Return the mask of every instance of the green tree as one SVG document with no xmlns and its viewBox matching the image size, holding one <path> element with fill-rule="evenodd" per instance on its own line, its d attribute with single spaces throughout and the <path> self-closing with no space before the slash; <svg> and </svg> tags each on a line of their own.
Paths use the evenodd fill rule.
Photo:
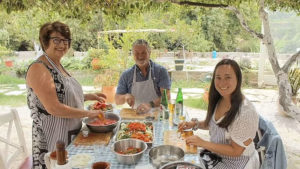
<svg viewBox="0 0 300 169">
<path fill-rule="evenodd" d="M 266 46 L 269 59 L 273 71 L 276 76 L 279 89 L 279 101 L 285 111 L 291 116 L 300 121 L 300 109 L 291 102 L 291 87 L 288 78 L 288 71 L 291 66 L 300 55 L 300 51 L 292 55 L 283 66 L 280 66 L 278 60 L 274 42 L 270 30 L 268 14 L 265 9 L 273 10 L 294 11 L 298 14 L 300 14 L 300 5 L 299 1 L 293 0 L 282 0 L 278 1 L 272 0 L 238 0 L 240 1 L 232 0 L 196 0 L 192 1 L 172 0 L 122 0 L 118 1 L 106 0 L 63 0 L 58 1 L 54 0 L 20 1 L 16 0 L 3 0 L 0 4 L 0 9 L 2 8 L 9 12 L 17 10 L 24 10 L 30 8 L 33 6 L 38 6 L 45 10 L 46 7 L 57 11 L 65 16 L 77 18 L 86 18 L 87 22 L 89 20 L 91 11 L 97 9 L 101 9 L 103 13 L 111 15 L 114 18 L 119 19 L 126 18 L 129 14 L 143 12 L 159 8 L 165 10 L 166 10 L 170 7 L 172 3 L 184 6 L 196 6 L 202 8 L 216 8 L 220 10 L 228 10 L 235 14 L 242 27 L 249 33 L 263 42 Z M 257 6 L 259 16 L 262 21 L 262 25 L 264 29 L 263 33 L 256 31 L 254 27 L 250 24 L 245 17 L 245 13 L 241 9 L 242 4 L 252 4 Z"/>
</svg>

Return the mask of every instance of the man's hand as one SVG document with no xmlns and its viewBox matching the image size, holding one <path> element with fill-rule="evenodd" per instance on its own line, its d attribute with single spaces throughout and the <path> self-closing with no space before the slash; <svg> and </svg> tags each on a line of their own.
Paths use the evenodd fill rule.
<svg viewBox="0 0 300 169">
<path fill-rule="evenodd" d="M 84 99 L 85 101 L 94 100 L 98 101 L 102 103 L 105 103 L 106 99 L 106 95 L 105 95 L 101 93 L 89 93 L 91 94 L 86 94 L 84 95 Z"/>
<path fill-rule="evenodd" d="M 140 114 L 144 113 L 148 113 L 151 109 L 151 105 L 148 103 L 142 103 L 144 104 L 140 104 L 137 108 L 137 113 L 142 113 Z"/>
<path fill-rule="evenodd" d="M 126 94 L 125 96 L 125 100 L 127 104 L 131 107 L 133 107 L 135 103 L 135 99 L 133 95 L 129 94 Z"/>
</svg>

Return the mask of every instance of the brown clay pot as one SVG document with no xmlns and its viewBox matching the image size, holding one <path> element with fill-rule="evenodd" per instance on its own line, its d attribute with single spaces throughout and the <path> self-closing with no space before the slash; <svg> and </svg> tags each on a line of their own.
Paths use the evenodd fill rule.
<svg viewBox="0 0 300 169">
<path fill-rule="evenodd" d="M 101 68 L 100 65 L 100 59 L 98 58 L 93 58 L 92 62 L 91 60 L 91 65 L 93 70 L 97 70 Z"/>
<path fill-rule="evenodd" d="M 13 67 L 13 61 L 5 61 L 6 68 L 7 67 Z"/>
<path fill-rule="evenodd" d="M 115 86 L 102 86 L 102 93 L 106 95 L 107 99 L 106 97 L 106 102 L 110 103 L 114 103 L 115 101 L 114 96 L 115 98 L 116 88 Z"/>
</svg>

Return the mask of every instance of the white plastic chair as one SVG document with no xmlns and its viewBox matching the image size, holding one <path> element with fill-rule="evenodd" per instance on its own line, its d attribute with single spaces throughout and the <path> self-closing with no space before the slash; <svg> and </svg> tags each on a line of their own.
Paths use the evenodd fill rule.
<svg viewBox="0 0 300 169">
<path fill-rule="evenodd" d="M 7 113 L 0 113 L 0 126 L 5 125 L 3 124 L 8 124 L 7 132 L 6 134 L 6 138 L 1 136 L 0 137 L 0 141 L 3 145 L 4 142 L 4 151 L 1 150 L 0 155 L 0 168 L 3 169 L 7 169 L 11 167 L 11 165 L 19 154 L 23 152 L 24 157 L 28 155 L 28 151 L 26 147 L 25 139 L 20 120 L 18 113 L 15 109 L 11 109 L 11 111 Z M 14 140 L 14 143 L 10 138 L 12 131 L 12 126 L 14 123 L 18 137 L 19 144 L 16 144 Z M 12 146 L 14 149 L 13 153 L 10 153 L 9 150 Z"/>
</svg>

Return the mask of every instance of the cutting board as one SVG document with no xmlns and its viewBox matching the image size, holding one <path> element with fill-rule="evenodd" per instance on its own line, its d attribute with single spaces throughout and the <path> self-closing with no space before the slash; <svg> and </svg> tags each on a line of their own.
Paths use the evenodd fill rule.
<svg viewBox="0 0 300 169">
<path fill-rule="evenodd" d="M 144 120 L 147 116 L 151 116 L 155 118 L 156 121 L 158 119 L 159 111 L 158 109 L 153 109 L 149 111 L 151 112 L 143 114 L 138 114 L 134 109 L 128 108 L 124 108 L 122 109 L 121 109 L 120 113 L 120 117 L 123 119 L 131 119 Z"/>
<path fill-rule="evenodd" d="M 195 146 L 190 146 L 186 145 L 185 139 L 184 138 L 180 138 L 178 135 L 177 131 L 175 130 L 166 130 L 168 131 L 164 131 L 164 144 L 167 145 L 173 145 L 179 147 L 183 149 L 185 153 L 196 154 L 197 152 L 197 147 Z"/>
<path fill-rule="evenodd" d="M 87 146 L 91 146 L 95 144 L 98 145 L 108 145 L 109 142 L 111 138 L 112 134 L 112 132 L 103 133 L 99 133 L 89 132 L 88 136 L 87 137 L 83 137 L 82 130 L 76 137 L 73 142 L 73 143 L 75 146 L 82 145 Z"/>
</svg>

